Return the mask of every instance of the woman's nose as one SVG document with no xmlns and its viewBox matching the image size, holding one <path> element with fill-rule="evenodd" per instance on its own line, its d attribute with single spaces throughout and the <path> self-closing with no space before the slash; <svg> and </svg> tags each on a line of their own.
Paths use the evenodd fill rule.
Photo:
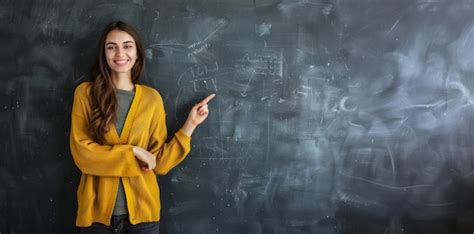
<svg viewBox="0 0 474 234">
<path fill-rule="evenodd" d="M 124 49 L 119 47 L 118 47 L 116 51 L 116 55 L 120 55 L 124 54 Z"/>
</svg>

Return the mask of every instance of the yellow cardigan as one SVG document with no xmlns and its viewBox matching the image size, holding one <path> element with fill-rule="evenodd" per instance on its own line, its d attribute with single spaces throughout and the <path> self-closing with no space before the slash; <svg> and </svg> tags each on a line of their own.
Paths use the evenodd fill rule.
<svg viewBox="0 0 474 234">
<path fill-rule="evenodd" d="M 87 130 L 87 126 L 91 112 L 90 95 L 91 82 L 86 82 L 79 85 L 74 92 L 74 99 L 71 117 L 70 148 L 75 163 L 82 172 L 79 186 L 77 191 L 78 207 L 76 225 L 80 227 L 90 226 L 93 222 L 97 222 L 109 225 L 114 206 L 120 177 L 122 179 L 127 201 L 130 222 L 134 224 L 160 220 L 160 192 L 157 181 L 156 175 L 164 175 L 183 160 L 190 151 L 190 137 L 185 134 L 180 129 L 167 144 L 167 132 L 165 118 L 165 112 L 162 99 L 158 92 L 154 89 L 143 85 L 135 84 L 136 93 L 125 121 L 121 135 L 119 136 L 114 124 L 111 124 L 110 129 L 105 135 L 106 144 L 101 145 L 93 141 Z M 148 150 L 158 157 L 155 170 L 146 172 L 141 169 L 132 149 L 134 145 Z"/>
</svg>

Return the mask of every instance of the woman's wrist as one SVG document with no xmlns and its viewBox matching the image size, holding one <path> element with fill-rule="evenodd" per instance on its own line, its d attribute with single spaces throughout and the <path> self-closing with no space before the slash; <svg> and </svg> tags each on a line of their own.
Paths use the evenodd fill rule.
<svg viewBox="0 0 474 234">
<path fill-rule="evenodd" d="M 194 131 L 197 126 L 189 122 L 191 121 L 187 120 L 184 124 L 182 128 L 181 129 L 182 132 L 188 136 L 191 136 L 192 135 Z"/>
</svg>

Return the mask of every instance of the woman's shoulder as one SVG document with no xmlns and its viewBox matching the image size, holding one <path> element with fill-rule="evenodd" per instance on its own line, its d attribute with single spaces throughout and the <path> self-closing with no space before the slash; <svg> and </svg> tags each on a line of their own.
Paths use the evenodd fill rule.
<svg viewBox="0 0 474 234">
<path fill-rule="evenodd" d="M 159 92 L 154 88 L 143 84 L 139 84 L 142 89 L 143 94 L 146 98 L 147 97 L 155 99 L 159 99 L 161 100 L 162 98 Z"/>
<path fill-rule="evenodd" d="M 85 82 L 83 82 L 76 87 L 75 90 L 74 95 L 77 96 L 84 97 L 88 97 L 90 93 L 90 87 L 91 87 L 93 83 L 89 81 Z"/>
</svg>

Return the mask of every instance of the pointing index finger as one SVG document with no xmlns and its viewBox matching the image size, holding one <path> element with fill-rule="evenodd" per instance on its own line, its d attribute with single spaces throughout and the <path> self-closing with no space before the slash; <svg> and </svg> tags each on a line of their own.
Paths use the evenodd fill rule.
<svg viewBox="0 0 474 234">
<path fill-rule="evenodd" d="M 215 97 L 215 94 L 212 94 L 210 95 L 203 100 L 202 100 L 200 104 L 206 104 Z"/>
</svg>

